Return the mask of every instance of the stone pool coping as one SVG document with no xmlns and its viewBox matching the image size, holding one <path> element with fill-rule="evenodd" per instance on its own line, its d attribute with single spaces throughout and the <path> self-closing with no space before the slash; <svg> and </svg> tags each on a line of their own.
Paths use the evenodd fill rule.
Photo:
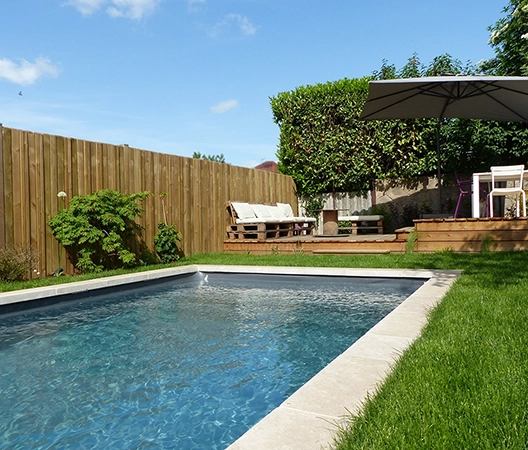
<svg viewBox="0 0 528 450">
<path fill-rule="evenodd" d="M 246 266 L 191 265 L 136 273 L 11 292 L 0 293 L 0 306 L 52 297 L 59 295 L 78 294 L 99 289 L 114 288 L 135 283 L 156 280 L 200 271 L 207 272 L 310 275 L 357 277 L 422 278 L 429 280 L 345 351 L 230 446 L 229 450 L 273 449 L 304 450 L 318 450 L 330 447 L 340 424 L 345 423 L 350 414 L 358 412 L 367 395 L 375 393 L 376 389 L 383 381 L 399 357 L 420 334 L 428 319 L 428 312 L 436 306 L 459 276 L 462 271 L 446 271 L 403 269 L 365 269 Z"/>
</svg>

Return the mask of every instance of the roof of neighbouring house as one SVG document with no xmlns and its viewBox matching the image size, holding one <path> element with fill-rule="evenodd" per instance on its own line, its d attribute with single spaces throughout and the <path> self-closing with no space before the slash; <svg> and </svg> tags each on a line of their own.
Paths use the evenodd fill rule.
<svg viewBox="0 0 528 450">
<path fill-rule="evenodd" d="M 278 166 L 276 162 L 272 161 L 266 161 L 256 166 L 255 169 L 258 169 L 276 173 L 278 172 Z"/>
</svg>

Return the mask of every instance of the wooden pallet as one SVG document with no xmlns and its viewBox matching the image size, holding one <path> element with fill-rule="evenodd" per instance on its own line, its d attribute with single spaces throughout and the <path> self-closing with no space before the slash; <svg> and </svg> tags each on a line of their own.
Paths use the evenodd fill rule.
<svg viewBox="0 0 528 450">
<path fill-rule="evenodd" d="M 240 224 L 229 224 L 226 229 L 228 238 L 229 240 L 246 239 L 252 239 L 261 242 L 265 241 L 268 239 L 274 239 L 283 237 L 304 236 L 312 234 L 314 228 L 312 224 L 301 224 L 293 222 L 288 222 L 284 223 L 262 223 Z"/>
<path fill-rule="evenodd" d="M 358 235 L 358 230 L 374 231 L 379 234 L 383 234 L 383 219 L 379 220 L 378 219 L 368 220 L 341 220 L 340 218 L 339 222 L 340 226 L 337 229 L 341 231 L 350 230 L 350 234 L 354 235 Z M 351 225 L 341 225 L 345 223 L 349 223 Z"/>
</svg>

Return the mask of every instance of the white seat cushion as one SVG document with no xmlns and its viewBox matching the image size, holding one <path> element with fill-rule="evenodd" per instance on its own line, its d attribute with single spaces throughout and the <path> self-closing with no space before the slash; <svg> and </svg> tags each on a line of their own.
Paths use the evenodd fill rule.
<svg viewBox="0 0 528 450">
<path fill-rule="evenodd" d="M 276 219 L 279 220 L 286 218 L 282 210 L 277 206 L 267 206 L 267 208 L 270 213 L 271 217 Z"/>
<path fill-rule="evenodd" d="M 281 203 L 277 203 L 277 207 L 278 207 L 282 210 L 284 218 L 285 217 L 291 217 L 293 218 L 294 216 L 292 208 L 290 204 Z"/>
<path fill-rule="evenodd" d="M 351 216 L 340 216 L 338 217 L 338 221 L 374 221 L 383 220 L 383 216 L 381 215 L 355 215 Z"/>
<path fill-rule="evenodd" d="M 265 219 L 272 218 L 271 212 L 269 211 L 267 206 L 266 205 L 258 204 L 251 204 L 251 208 L 252 208 L 254 212 L 256 217 L 260 219 Z"/>
<path fill-rule="evenodd" d="M 318 220 L 317 219 L 310 217 L 294 217 L 289 219 L 293 219 L 296 223 L 314 223 Z"/>
<path fill-rule="evenodd" d="M 249 203 L 237 202 L 231 202 L 231 204 L 235 211 L 239 219 L 242 220 L 254 218 L 256 218 L 254 210 L 251 207 Z"/>
</svg>

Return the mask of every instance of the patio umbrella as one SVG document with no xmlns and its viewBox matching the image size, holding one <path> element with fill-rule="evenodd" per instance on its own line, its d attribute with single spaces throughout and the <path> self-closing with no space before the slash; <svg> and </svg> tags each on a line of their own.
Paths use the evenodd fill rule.
<svg viewBox="0 0 528 450">
<path fill-rule="evenodd" d="M 370 81 L 369 86 L 369 94 L 360 118 L 364 120 L 437 118 L 437 131 L 436 135 L 438 163 L 439 197 L 441 200 L 441 176 L 439 130 L 441 120 L 445 118 L 477 119 L 528 122 L 528 77 L 469 76 L 445 75 L 446 76 Z"/>
</svg>

